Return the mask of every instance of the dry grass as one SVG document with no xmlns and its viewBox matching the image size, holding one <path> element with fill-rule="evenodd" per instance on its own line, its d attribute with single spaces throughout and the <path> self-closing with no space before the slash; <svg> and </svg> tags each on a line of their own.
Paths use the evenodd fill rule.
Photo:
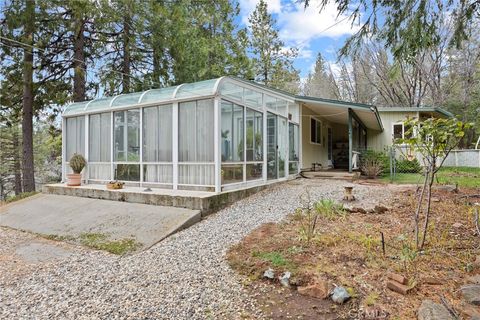
<svg viewBox="0 0 480 320">
<path fill-rule="evenodd" d="M 461 312 L 462 308 L 458 289 L 468 275 L 473 272 L 473 262 L 480 253 L 480 237 L 476 235 L 472 209 L 465 202 L 464 194 L 458 194 L 438 191 L 433 197 L 442 201 L 433 202 L 431 224 L 425 252 L 416 252 L 413 243 L 413 216 L 415 196 L 413 192 L 398 194 L 391 211 L 383 214 L 364 214 L 354 213 L 334 219 L 322 219 L 318 224 L 316 236 L 308 245 L 299 239 L 300 222 L 293 216 L 279 224 L 266 224 L 255 230 L 240 243 L 229 250 L 228 257 L 232 267 L 252 280 L 259 279 L 266 268 L 271 267 L 278 272 L 287 270 L 293 273 L 292 281 L 294 285 L 304 285 L 312 281 L 313 277 L 324 277 L 336 284 L 351 288 L 355 291 L 356 297 L 350 304 L 350 308 L 367 307 L 375 307 L 386 311 L 391 315 L 391 319 L 409 319 L 416 318 L 415 313 L 422 300 L 428 298 L 438 301 L 440 295 L 444 296 L 456 310 Z M 386 275 L 389 271 L 403 274 L 409 278 L 412 291 L 409 295 L 403 296 L 386 289 Z M 433 277 L 442 281 L 441 285 L 428 285 L 422 282 L 426 277 Z M 385 256 L 382 249 L 381 231 L 385 238 Z M 465 190 L 465 194 L 479 192 L 474 190 Z M 460 227 L 454 228 L 453 223 L 462 223 Z"/>
</svg>

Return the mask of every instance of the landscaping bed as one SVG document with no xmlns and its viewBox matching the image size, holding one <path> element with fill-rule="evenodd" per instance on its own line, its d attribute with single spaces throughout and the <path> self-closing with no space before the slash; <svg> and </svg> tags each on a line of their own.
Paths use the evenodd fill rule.
<svg viewBox="0 0 480 320">
<path fill-rule="evenodd" d="M 476 307 L 466 301 L 460 289 L 465 284 L 473 281 L 471 277 L 480 272 L 480 236 L 476 231 L 471 203 L 480 202 L 480 198 L 472 197 L 479 190 L 462 188 L 458 193 L 440 189 L 434 191 L 431 221 L 424 250 L 416 251 L 413 238 L 416 189 L 396 194 L 389 208 L 379 207 L 375 210 L 364 210 L 349 203 L 350 211 L 336 206 L 331 210 L 324 210 L 318 218 L 313 232 L 308 235 L 309 218 L 300 210 L 279 223 L 267 223 L 256 229 L 228 251 L 227 258 L 232 268 L 244 276 L 244 282 L 267 316 L 273 318 L 316 319 L 320 318 L 367 319 L 367 314 L 377 316 L 369 319 L 416 319 L 419 306 L 426 300 L 432 300 L 442 308 L 465 319 L 474 314 Z M 328 296 L 336 286 L 345 288 L 351 298 L 343 304 L 334 304 Z M 408 294 L 400 294 L 387 288 L 388 276 L 402 280 L 406 278 L 404 289 L 408 290 Z M 281 285 L 278 277 L 284 275 L 287 271 L 291 273 L 288 288 Z M 274 279 L 268 279 L 265 273 L 270 267 L 274 274 Z M 312 286 L 318 289 L 313 295 L 307 289 Z M 312 204 L 320 199 L 311 199 L 303 202 Z M 324 297 L 321 289 L 326 287 L 328 291 Z"/>
</svg>

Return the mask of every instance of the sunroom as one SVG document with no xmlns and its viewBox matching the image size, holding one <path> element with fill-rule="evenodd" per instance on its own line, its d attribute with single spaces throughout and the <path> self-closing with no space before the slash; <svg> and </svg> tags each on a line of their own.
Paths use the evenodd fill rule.
<svg viewBox="0 0 480 320">
<path fill-rule="evenodd" d="M 254 186 L 287 179 L 297 174 L 300 168 L 299 131 L 300 116 L 299 107 L 293 96 L 266 89 L 242 80 L 230 77 L 215 79 L 134 93 L 101 98 L 89 101 L 72 103 L 66 107 L 62 117 L 63 150 L 62 174 L 64 180 L 67 173 L 71 172 L 68 161 L 75 153 L 82 154 L 88 162 L 82 173 L 83 182 L 87 184 L 103 184 L 113 180 L 124 182 L 128 185 L 179 190 L 201 190 L 218 192 Z"/>
</svg>

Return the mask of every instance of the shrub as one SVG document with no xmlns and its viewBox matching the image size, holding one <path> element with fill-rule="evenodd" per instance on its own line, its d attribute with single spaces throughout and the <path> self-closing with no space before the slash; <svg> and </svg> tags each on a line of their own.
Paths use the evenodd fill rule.
<svg viewBox="0 0 480 320">
<path fill-rule="evenodd" d="M 86 165 L 86 161 L 84 157 L 82 155 L 75 153 L 70 160 L 69 164 L 75 174 L 80 174 L 83 169 Z"/>
<path fill-rule="evenodd" d="M 384 170 L 384 166 L 383 165 L 379 159 L 369 159 L 362 162 L 360 169 L 363 175 L 367 176 L 369 178 L 375 178 L 383 174 Z"/>
<path fill-rule="evenodd" d="M 369 168 L 373 166 L 377 168 L 381 168 L 381 172 L 377 174 L 377 176 L 388 172 L 390 165 L 390 159 L 388 155 L 384 152 L 377 151 L 371 150 L 367 150 L 361 153 L 360 160 L 360 167 L 363 174 L 367 175 L 362 168 L 364 167 Z"/>
<path fill-rule="evenodd" d="M 329 220 L 333 220 L 338 217 L 344 216 L 346 212 L 341 204 L 339 204 L 334 201 L 330 199 L 323 199 L 315 203 L 314 207 L 317 212 L 318 215 Z"/>
<path fill-rule="evenodd" d="M 413 160 L 409 160 L 404 158 L 405 159 L 402 159 L 398 160 L 396 165 L 398 169 L 397 170 L 398 172 L 405 173 L 419 173 L 423 170 L 418 160 L 415 157 Z"/>
</svg>

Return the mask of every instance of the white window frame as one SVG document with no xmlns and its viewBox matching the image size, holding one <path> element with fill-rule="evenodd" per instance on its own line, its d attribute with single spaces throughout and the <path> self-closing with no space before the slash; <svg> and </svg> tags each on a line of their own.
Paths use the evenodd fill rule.
<svg viewBox="0 0 480 320">
<path fill-rule="evenodd" d="M 310 121 L 309 126 L 310 136 L 309 138 L 310 144 L 322 146 L 323 145 L 322 141 L 323 137 L 323 121 L 318 118 L 314 116 L 310 116 Z M 318 127 L 317 124 L 318 122 L 320 125 L 320 142 L 314 141 L 312 141 L 312 137 L 311 122 L 312 120 L 316 121 L 316 128 Z M 316 135 L 315 135 L 316 137 L 318 136 Z"/>
</svg>

